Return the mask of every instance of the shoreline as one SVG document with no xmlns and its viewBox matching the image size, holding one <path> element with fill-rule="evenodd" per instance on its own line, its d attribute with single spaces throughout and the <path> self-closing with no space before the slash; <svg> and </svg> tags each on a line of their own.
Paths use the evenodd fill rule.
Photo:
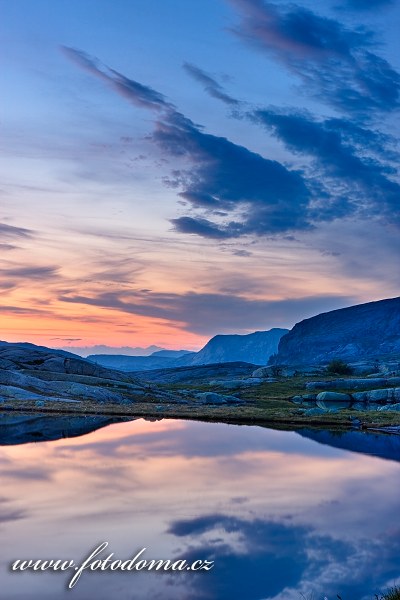
<svg viewBox="0 0 400 600">
<path fill-rule="evenodd" d="M 121 405 L 109 403 L 100 405 L 92 402 L 82 402 L 83 406 L 66 402 L 48 400 L 44 406 L 37 406 L 34 402 L 19 400 L 9 404 L 0 405 L 0 412 L 34 415 L 70 416 L 68 417 L 87 416 L 112 417 L 124 419 L 143 418 L 149 420 L 176 419 L 223 423 L 235 425 L 264 426 L 279 429 L 290 429 L 306 427 L 316 429 L 327 429 L 341 431 L 373 431 L 387 434 L 400 435 L 400 416 L 393 413 L 377 413 L 373 411 L 357 412 L 346 410 L 325 415 L 305 416 L 280 409 L 279 412 L 262 408 L 245 406 L 235 407 L 203 406 L 191 406 L 165 403 L 161 407 L 158 402 L 149 402 Z M 360 423 L 356 428 L 352 421 L 355 413 Z M 287 409 L 297 410 L 291 402 L 287 401 L 289 405 Z"/>
</svg>

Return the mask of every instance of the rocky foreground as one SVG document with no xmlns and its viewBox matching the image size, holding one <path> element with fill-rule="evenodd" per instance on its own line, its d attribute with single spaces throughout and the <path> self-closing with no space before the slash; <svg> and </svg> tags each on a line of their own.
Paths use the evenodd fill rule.
<svg viewBox="0 0 400 600">
<path fill-rule="evenodd" d="M 389 370 L 391 363 L 380 363 L 381 372 L 362 376 L 338 377 L 328 373 L 324 367 L 261 367 L 247 363 L 228 363 L 131 373 L 108 369 L 72 354 L 27 344 L 10 344 L 3 342 L 0 346 L 0 411 L 23 411 L 29 414 L 41 412 L 74 415 L 93 415 L 112 418 L 128 417 L 205 419 L 229 422 L 273 424 L 283 426 L 307 425 L 325 427 L 395 427 L 400 425 L 400 371 Z"/>
<path fill-rule="evenodd" d="M 52 402 L 77 403 L 92 399 L 100 404 L 109 402 L 122 404 L 132 402 L 138 399 L 144 400 L 148 398 L 164 400 L 168 398 L 168 394 L 158 390 L 128 374 L 97 365 L 70 353 L 50 349 L 29 344 L 16 344 L 0 342 L 0 402 L 16 400 L 27 400 L 34 401 L 38 407 L 51 400 Z"/>
</svg>

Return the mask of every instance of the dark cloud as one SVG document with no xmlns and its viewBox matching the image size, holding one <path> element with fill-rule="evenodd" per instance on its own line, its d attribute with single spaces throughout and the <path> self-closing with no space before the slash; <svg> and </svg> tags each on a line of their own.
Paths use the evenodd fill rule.
<svg viewBox="0 0 400 600">
<path fill-rule="evenodd" d="M 70 294 L 59 297 L 64 302 L 77 303 L 108 308 L 131 314 L 164 319 L 178 323 L 185 329 L 202 334 L 228 333 L 258 329 L 268 329 L 273 326 L 287 325 L 320 312 L 340 308 L 354 304 L 354 299 L 343 297 L 319 296 L 299 299 L 274 301 L 249 299 L 232 294 L 202 294 L 191 292 L 184 294 L 166 294 L 137 291 L 116 291 L 102 293 L 93 297 Z"/>
<path fill-rule="evenodd" d="M 247 234 L 266 235 L 296 229 L 307 229 L 311 227 L 307 214 L 307 208 L 310 201 L 310 194 L 300 173 L 288 169 L 278 162 L 264 158 L 242 146 L 237 145 L 224 138 L 205 133 L 188 119 L 176 112 L 168 114 L 166 119 L 157 122 L 153 140 L 169 155 L 189 161 L 191 165 L 190 170 L 179 170 L 171 180 L 172 184 L 183 189 L 180 195 L 191 204 L 193 208 L 211 211 L 225 212 L 230 216 L 237 214 L 237 219 L 218 223 L 210 221 L 202 217 L 178 219 L 173 222 L 178 230 L 189 233 L 196 233 L 205 237 L 220 238 L 236 237 Z"/>
<path fill-rule="evenodd" d="M 30 238 L 33 234 L 32 230 L 19 227 L 11 226 L 4 223 L 0 223 L 0 235 L 3 239 L 16 238 Z"/>
<path fill-rule="evenodd" d="M 174 226 L 175 230 L 182 233 L 198 235 L 202 237 L 221 239 L 232 237 L 229 232 L 223 230 L 208 220 L 203 218 L 183 217 L 175 219 L 171 219 L 171 222 Z"/>
<path fill-rule="evenodd" d="M 154 111 L 156 118 L 154 133 L 149 138 L 175 166 L 165 183 L 178 192 L 189 213 L 171 220 L 176 231 L 221 241 L 247 235 L 272 236 L 315 229 L 318 224 L 352 216 L 383 216 L 391 219 L 398 209 L 399 184 L 394 180 L 395 169 L 392 165 L 398 160 L 391 137 L 343 118 L 318 120 L 307 113 L 279 112 L 273 109 L 252 111 L 251 118 L 271 130 L 291 152 L 305 156 L 306 162 L 302 171 L 292 169 L 221 137 L 206 133 L 202 127 L 183 115 L 159 93 L 99 64 L 96 60 L 79 51 L 67 49 L 69 55 L 84 68 L 112 85 L 116 91 L 141 106 Z M 390 104 L 390 94 L 398 95 L 390 73 L 385 87 L 387 65 L 368 50 L 372 35 L 362 30 L 348 30 L 336 21 L 322 17 L 294 5 L 278 7 L 260 0 L 231 0 L 245 12 L 240 35 L 249 36 L 287 61 L 294 61 L 304 75 L 308 70 L 317 69 L 326 84 L 342 85 L 343 75 L 330 61 L 339 61 L 351 82 L 356 75 L 369 99 L 377 103 L 378 85 L 375 81 L 372 94 L 367 80 L 373 80 L 376 67 L 380 80 L 382 95 Z M 201 82 L 215 91 L 215 80 L 196 67 L 187 64 L 186 69 Z M 364 70 L 355 67 L 354 51 L 363 53 L 356 59 L 370 62 L 368 69 Z M 343 85 L 337 97 L 345 98 Z M 345 101 L 349 107 L 349 95 Z"/>
<path fill-rule="evenodd" d="M 394 0 L 347 0 L 347 4 L 350 8 L 358 10 L 364 10 L 362 11 L 372 10 L 394 4 Z"/>
<path fill-rule="evenodd" d="M 192 580 L 193 589 L 190 597 L 196 600 L 203 598 L 224 598 L 253 600 L 274 597 L 285 590 L 285 597 L 304 597 L 304 593 L 322 597 L 364 598 L 384 588 L 388 581 L 396 579 L 398 572 L 398 556 L 400 539 L 396 528 L 387 536 L 341 539 L 336 536 L 319 534 L 313 527 L 294 524 L 287 520 L 277 521 L 258 518 L 251 520 L 220 514 L 211 514 L 191 519 L 174 521 L 167 531 L 189 546 L 184 555 L 187 560 L 195 559 L 201 556 L 214 561 L 216 566 L 202 579 L 195 576 Z"/>
<path fill-rule="evenodd" d="M 281 112 L 272 109 L 255 111 L 251 117 L 262 124 L 284 143 L 289 150 L 296 154 L 304 155 L 312 159 L 310 166 L 310 177 L 315 178 L 318 174 L 318 181 L 323 182 L 326 191 L 329 186 L 329 197 L 334 200 L 333 204 L 326 199 L 322 206 L 318 206 L 315 218 L 324 218 L 327 210 L 329 219 L 332 208 L 337 216 L 355 213 L 363 215 L 377 215 L 384 216 L 388 222 L 396 222 L 399 211 L 400 185 L 392 178 L 397 173 L 391 162 L 398 157 L 390 148 L 392 141 L 390 137 L 375 131 L 359 127 L 349 120 L 333 118 L 324 120 L 317 120 L 308 113 L 291 111 Z M 319 196 L 323 195 L 321 186 Z"/>
<path fill-rule="evenodd" d="M 246 42 L 261 49 L 282 62 L 302 79 L 306 86 L 307 93 L 312 93 L 322 101 L 361 118 L 375 111 L 390 111 L 399 107 L 400 89 L 400 76 L 385 59 L 372 52 L 375 36 L 364 28 L 349 29 L 335 19 L 320 16 L 308 9 L 294 4 L 275 4 L 258 0 L 228 0 L 242 13 L 242 21 L 234 31 Z"/>
<path fill-rule="evenodd" d="M 194 217 L 177 219 L 173 222 L 178 231 L 219 239 L 249 234 L 263 235 L 299 229 L 308 229 L 312 226 L 308 219 L 307 210 L 310 194 L 299 172 L 290 170 L 276 161 L 267 159 L 224 138 L 205 133 L 202 128 L 180 113 L 157 92 L 130 80 L 112 70 L 100 67 L 98 61 L 78 50 L 66 49 L 67 53 L 82 67 L 111 84 L 116 91 L 141 106 L 158 112 L 162 109 L 162 115 L 155 124 L 155 130 L 151 138 L 162 150 L 164 155 L 189 163 L 189 169 L 175 169 L 167 183 L 171 186 L 182 190 L 180 194 L 193 208 L 203 211 L 213 211 L 221 220 L 221 213 L 230 216 L 229 220 L 212 222 L 202 214 Z"/>
<path fill-rule="evenodd" d="M 217 81 L 204 71 L 194 65 L 188 63 L 184 63 L 184 68 L 188 74 L 203 85 L 205 91 L 211 96 L 215 98 L 220 100 L 229 105 L 238 105 L 239 101 L 232 97 L 227 94 L 226 93 L 221 85 Z"/>
<path fill-rule="evenodd" d="M 193 587 L 190 597 L 195 599 L 204 598 L 222 598 L 254 600 L 275 597 L 287 587 L 296 587 L 300 584 L 303 574 L 307 567 L 307 551 L 304 541 L 310 530 L 306 527 L 290 525 L 261 519 L 248 520 L 219 514 L 214 514 L 187 520 L 173 522 L 167 532 L 180 538 L 186 538 L 191 545 L 184 553 L 186 560 L 190 561 L 199 555 L 215 562 L 215 568 L 207 573 L 207 577 L 196 577 L 191 580 Z M 212 542 L 201 536 L 205 534 L 215 534 Z"/>
<path fill-rule="evenodd" d="M 99 61 L 80 50 L 62 46 L 62 50 L 66 56 L 82 68 L 109 84 L 121 95 L 138 106 L 155 110 L 161 110 L 166 108 L 170 105 L 166 101 L 164 96 L 150 87 L 144 85 L 134 80 L 128 78 L 103 64 Z"/>
</svg>

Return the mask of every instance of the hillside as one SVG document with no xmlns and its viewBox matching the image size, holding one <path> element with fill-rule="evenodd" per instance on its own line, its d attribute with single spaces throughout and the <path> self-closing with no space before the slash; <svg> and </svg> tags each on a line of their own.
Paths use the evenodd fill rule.
<svg viewBox="0 0 400 600">
<path fill-rule="evenodd" d="M 195 365 L 210 364 L 228 362 L 245 362 L 260 365 L 265 365 L 271 355 L 277 352 L 278 344 L 282 336 L 289 331 L 286 329 L 275 328 L 268 331 L 260 331 L 245 335 L 217 335 L 210 340 L 200 351 L 189 357 L 184 357 L 186 365 Z"/>
<path fill-rule="evenodd" d="M 301 365 L 306 364 L 325 364 L 334 358 L 338 358 L 348 361 L 364 359 L 373 359 L 385 356 L 400 354 L 400 298 L 394 298 L 354 306 L 324 313 L 302 321 L 296 324 L 293 329 L 280 340 L 278 352 L 275 362 L 281 364 Z"/>
</svg>

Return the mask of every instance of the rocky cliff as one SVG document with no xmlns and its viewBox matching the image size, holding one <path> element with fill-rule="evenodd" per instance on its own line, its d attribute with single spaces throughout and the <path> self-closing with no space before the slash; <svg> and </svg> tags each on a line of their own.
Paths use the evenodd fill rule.
<svg viewBox="0 0 400 600">
<path fill-rule="evenodd" d="M 243 362 L 252 363 L 256 365 L 265 365 L 272 354 L 276 353 L 280 339 L 289 330 L 285 329 L 274 328 L 268 331 L 259 331 L 251 334 L 243 335 L 218 335 L 214 337 L 197 353 L 181 359 L 181 365 L 199 365 L 230 362 Z"/>
<path fill-rule="evenodd" d="M 364 359 L 376 359 L 393 355 L 400 355 L 400 298 L 393 298 L 354 306 L 325 313 L 304 320 L 295 325 L 289 333 L 281 338 L 275 362 L 281 364 L 300 365 L 325 364 L 335 358 L 339 358 L 348 362 Z"/>
</svg>

